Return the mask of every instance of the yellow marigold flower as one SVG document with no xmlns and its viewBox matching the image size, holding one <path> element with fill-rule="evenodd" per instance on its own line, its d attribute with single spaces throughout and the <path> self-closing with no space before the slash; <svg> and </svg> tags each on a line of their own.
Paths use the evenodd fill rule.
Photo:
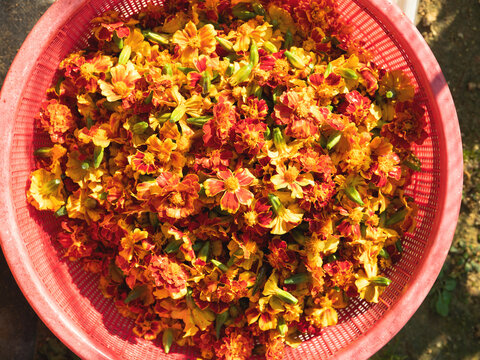
<svg viewBox="0 0 480 360">
<path fill-rule="evenodd" d="M 241 25 L 234 31 L 230 31 L 228 35 L 229 38 L 235 38 L 236 40 L 233 47 L 236 52 L 243 51 L 248 51 L 250 47 L 251 41 L 254 40 L 259 47 L 262 46 L 263 42 L 268 39 L 267 32 L 271 31 L 271 25 L 267 23 L 263 23 L 262 25 L 258 25 L 258 22 L 254 19 L 253 19 Z"/>
<path fill-rule="evenodd" d="M 111 77 L 111 83 L 106 83 L 108 82 L 102 80 L 98 80 L 102 95 L 106 97 L 109 102 L 112 102 L 123 99 L 127 97 L 131 94 L 135 87 L 135 82 L 142 77 L 135 68 L 134 64 L 129 61 L 126 65 L 121 64 L 114 67 L 110 69 Z"/>
<path fill-rule="evenodd" d="M 272 228 L 270 232 L 275 235 L 281 235 L 286 233 L 292 229 L 300 224 L 303 218 L 303 211 L 297 204 L 293 203 L 286 208 L 281 202 L 279 198 L 276 195 L 270 194 L 269 199 L 272 205 L 273 210 L 276 215 L 268 226 Z"/>
<path fill-rule="evenodd" d="M 361 270 L 355 274 L 356 279 L 355 284 L 361 298 L 374 303 L 378 303 L 379 298 L 384 291 L 386 287 L 390 283 L 389 279 L 379 276 L 369 276 L 365 271 Z"/>
<path fill-rule="evenodd" d="M 87 194 L 88 190 L 80 189 L 70 195 L 67 200 L 66 209 L 70 218 L 82 219 L 88 222 L 93 221 L 99 221 L 104 210 L 98 206 L 99 204 L 97 200 Z"/>
<path fill-rule="evenodd" d="M 197 30 L 196 25 L 191 21 L 189 21 L 183 30 L 178 30 L 173 36 L 173 43 L 179 46 L 181 53 L 182 62 L 190 63 L 197 58 L 199 54 L 209 54 L 214 52 L 216 47 L 216 32 L 212 24 L 208 24 Z"/>
<path fill-rule="evenodd" d="M 188 22 L 189 20 L 188 15 L 181 11 L 179 12 L 178 12 L 172 16 L 166 18 L 164 23 L 161 28 L 161 32 L 170 33 L 168 34 L 173 34 L 177 31 L 183 29 Z"/>
<path fill-rule="evenodd" d="M 268 14 L 270 18 L 270 22 L 273 26 L 277 26 L 281 31 L 282 33 L 286 33 L 289 29 L 293 36 L 296 32 L 296 27 L 294 23 L 293 19 L 289 12 L 284 9 L 272 4 L 268 8 Z"/>
<path fill-rule="evenodd" d="M 100 168 L 95 169 L 93 165 L 92 161 L 83 155 L 78 151 L 73 151 L 68 154 L 68 160 L 66 166 L 65 174 L 75 182 L 79 184 L 82 188 L 85 183 L 92 182 L 96 182 L 100 181 L 101 177 L 104 175 L 105 171 Z"/>
<path fill-rule="evenodd" d="M 389 99 L 395 100 L 401 102 L 409 101 L 413 100 L 414 94 L 414 88 L 409 77 L 401 70 L 393 70 L 385 74 L 380 81 L 379 86 L 379 94 Z"/>
<path fill-rule="evenodd" d="M 292 198 L 303 198 L 303 192 L 302 187 L 309 185 L 314 185 L 313 175 L 310 173 L 304 174 L 300 174 L 299 168 L 295 165 L 288 166 L 288 168 L 283 165 L 277 165 L 277 174 L 271 177 L 271 181 L 273 184 L 276 190 L 287 188 L 291 190 L 291 194 Z"/>
<path fill-rule="evenodd" d="M 126 261 L 130 262 L 134 255 L 138 258 L 143 258 L 147 253 L 146 249 L 141 245 L 147 239 L 149 235 L 147 231 L 143 231 L 137 228 L 133 232 L 129 232 L 126 236 L 121 239 L 121 245 L 122 249 L 119 253 L 119 256 L 123 257 Z"/>
<path fill-rule="evenodd" d="M 55 211 L 65 204 L 65 193 L 63 183 L 60 178 L 60 169 L 58 165 L 52 173 L 42 168 L 34 171 L 31 175 L 31 185 L 27 192 L 27 199 L 33 206 L 39 210 L 48 210 Z"/>
</svg>

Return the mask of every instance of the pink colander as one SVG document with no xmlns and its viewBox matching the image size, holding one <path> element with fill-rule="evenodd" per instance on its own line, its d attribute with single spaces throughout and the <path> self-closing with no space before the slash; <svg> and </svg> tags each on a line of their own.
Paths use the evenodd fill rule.
<svg viewBox="0 0 480 360">
<path fill-rule="evenodd" d="M 119 314 L 111 300 L 105 299 L 98 289 L 98 277 L 83 271 L 79 265 L 64 260 L 60 246 L 50 239 L 58 229 L 58 222 L 51 214 L 34 210 L 26 201 L 26 191 L 29 174 L 34 168 L 33 150 L 46 141 L 34 131 L 34 118 L 38 112 L 46 90 L 52 83 L 59 62 L 71 51 L 85 46 L 91 33 L 90 20 L 108 10 L 113 9 L 127 15 L 138 13 L 149 3 L 157 3 L 161 0 L 58 0 L 44 15 L 29 35 L 18 54 L 6 78 L 0 97 L 0 182 L 0 212 L 2 223 L 0 230 L 2 248 L 13 274 L 27 299 L 40 317 L 57 336 L 78 355 L 86 359 L 195 359 L 199 356 L 198 349 L 191 347 L 173 347 L 169 355 L 164 354 L 161 344 L 138 339 L 132 332 L 133 323 Z M 415 146 L 415 152 L 422 164 L 422 170 L 415 174 L 407 192 L 419 206 L 416 231 L 405 236 L 403 257 L 388 274 L 392 281 L 377 304 L 370 304 L 356 298 L 347 309 L 341 310 L 338 325 L 323 329 L 318 336 L 304 335 L 302 344 L 296 349 L 288 349 L 284 359 L 366 359 L 388 342 L 402 327 L 421 304 L 438 275 L 450 246 L 457 220 L 462 193 L 462 150 L 459 126 L 450 92 L 435 58 L 419 33 L 397 7 L 383 0 L 338 0 L 343 18 L 353 25 L 354 36 L 365 41 L 377 64 L 387 69 L 401 69 L 409 75 L 416 87 L 416 98 L 426 109 L 428 139 L 420 146 Z"/>
</svg>

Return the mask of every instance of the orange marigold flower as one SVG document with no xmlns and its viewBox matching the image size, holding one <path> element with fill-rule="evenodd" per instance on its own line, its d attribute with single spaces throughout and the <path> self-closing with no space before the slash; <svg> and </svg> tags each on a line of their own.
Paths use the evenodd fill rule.
<svg viewBox="0 0 480 360">
<path fill-rule="evenodd" d="M 257 120 L 261 120 L 265 119 L 268 113 L 268 106 L 264 99 L 260 99 L 260 100 L 253 96 L 247 97 L 247 101 L 240 106 L 241 113 L 247 118 Z"/>
<path fill-rule="evenodd" d="M 159 194 L 151 198 L 149 202 L 158 213 L 159 218 L 181 219 L 193 214 L 197 211 L 200 186 L 198 182 L 198 176 L 194 174 L 186 175 L 181 181 L 179 176 L 169 172 L 163 172 L 157 177 L 156 181 L 161 190 Z"/>
<path fill-rule="evenodd" d="M 350 118 L 350 120 L 358 125 L 364 123 L 365 119 L 369 114 L 371 104 L 371 100 L 367 97 L 361 95 L 358 91 L 354 90 L 346 94 L 344 100 L 338 108 L 338 111 L 343 114 Z"/>
<path fill-rule="evenodd" d="M 113 102 L 119 100 L 124 99 L 130 95 L 135 88 L 135 84 L 137 80 L 141 78 L 133 63 L 129 61 L 126 65 L 121 64 L 111 68 L 110 72 L 111 74 L 111 81 L 112 82 L 108 83 L 102 80 L 98 80 L 102 95 L 106 97 L 109 102 Z"/>
<path fill-rule="evenodd" d="M 353 265 L 349 260 L 341 261 L 337 260 L 323 265 L 323 269 L 328 276 L 328 281 L 331 282 L 331 286 L 332 288 L 336 286 L 343 290 L 347 290 L 350 286 L 354 286 L 355 279 Z"/>
<path fill-rule="evenodd" d="M 235 31 L 230 31 L 228 35 L 229 38 L 236 38 L 233 48 L 236 52 L 249 50 L 251 41 L 254 40 L 260 47 L 263 42 L 266 34 L 271 25 L 266 22 L 260 25 L 258 23 L 256 19 L 252 19 L 240 25 Z"/>
<path fill-rule="evenodd" d="M 265 354 L 266 360 L 275 360 L 282 359 L 284 358 L 285 348 L 284 339 L 281 337 L 273 337 L 267 341 L 265 345 L 266 349 Z"/>
<path fill-rule="evenodd" d="M 147 253 L 146 249 L 148 246 L 147 240 L 149 235 L 147 231 L 143 231 L 135 227 L 134 231 L 129 233 L 121 239 L 120 244 L 122 250 L 118 253 L 120 257 L 124 258 L 127 262 L 131 262 L 134 257 L 136 261 L 143 258 Z"/>
<path fill-rule="evenodd" d="M 285 132 L 286 135 L 301 139 L 305 139 L 318 134 L 318 126 L 322 124 L 325 118 L 317 105 L 313 101 L 293 89 L 282 94 L 274 108 L 274 113 L 272 114 L 276 123 L 280 125 L 287 125 Z"/>
<path fill-rule="evenodd" d="M 198 30 L 195 24 L 191 21 L 189 21 L 183 30 L 178 30 L 173 36 L 172 42 L 180 48 L 181 57 L 183 62 L 190 63 L 195 59 L 198 58 L 199 53 L 208 55 L 214 52 L 216 48 L 216 39 L 215 41 L 216 32 L 212 24 L 205 25 Z"/>
<path fill-rule="evenodd" d="M 124 38 L 128 36 L 130 32 L 129 26 L 134 25 L 139 22 L 137 20 L 131 19 L 125 22 L 121 17 L 118 12 L 113 11 L 109 11 L 104 14 L 100 17 L 94 18 L 91 22 L 94 24 L 98 24 L 93 31 L 94 35 L 98 40 L 102 40 L 111 41 L 114 33 L 115 32 L 118 38 Z"/>
<path fill-rule="evenodd" d="M 66 133 L 72 130 L 76 127 L 76 122 L 69 107 L 61 103 L 57 100 L 52 99 L 48 102 L 43 104 L 39 119 L 42 126 L 49 134 L 53 143 L 64 143 Z"/>
<path fill-rule="evenodd" d="M 325 207 L 328 204 L 335 194 L 335 183 L 331 180 L 327 180 L 322 182 L 317 182 L 312 186 L 308 186 L 303 189 L 303 199 L 300 200 L 299 204 L 304 210 L 309 211 L 314 209 L 318 211 Z"/>
<path fill-rule="evenodd" d="M 173 259 L 166 256 L 159 255 L 157 256 L 153 256 L 149 266 L 148 267 L 148 271 L 156 286 L 160 288 L 165 288 L 173 299 L 179 299 L 186 295 L 187 291 L 187 281 L 188 275 L 180 264 Z"/>
<path fill-rule="evenodd" d="M 233 173 L 228 169 L 224 171 L 219 171 L 217 174 L 218 179 L 208 179 L 203 183 L 205 190 L 206 196 L 214 196 L 222 192 L 225 192 L 221 198 L 220 203 L 221 208 L 231 213 L 236 213 L 241 205 L 250 205 L 254 197 L 253 193 L 245 188 L 249 186 L 254 182 L 255 178 L 248 169 L 240 168 Z"/>
<path fill-rule="evenodd" d="M 330 179 L 332 175 L 336 173 L 336 169 L 329 155 L 323 155 L 321 154 L 323 150 L 320 150 L 319 147 L 311 147 L 307 148 L 299 149 L 298 155 L 295 159 L 301 164 L 301 170 L 305 172 L 312 172 L 317 174 L 322 175 L 323 179 Z"/>
<path fill-rule="evenodd" d="M 259 85 L 264 86 L 266 85 L 272 88 L 275 88 L 280 85 L 288 81 L 291 77 L 290 73 L 291 67 L 289 62 L 284 56 L 284 50 L 271 54 L 266 53 L 262 50 L 261 54 L 264 54 L 260 58 L 259 71 L 257 71 L 257 80 L 259 81 Z"/>
<path fill-rule="evenodd" d="M 155 340 L 163 329 L 162 323 L 159 318 L 154 312 L 150 310 L 151 311 L 142 312 L 139 314 L 131 331 L 136 334 L 138 337 L 142 337 L 147 340 Z"/>
<path fill-rule="evenodd" d="M 254 346 L 254 338 L 248 334 L 247 330 L 234 327 L 228 327 L 225 331 L 225 335 L 222 339 L 221 345 L 216 349 L 216 355 L 219 360 L 245 360 L 249 359 L 252 353 Z"/>
</svg>

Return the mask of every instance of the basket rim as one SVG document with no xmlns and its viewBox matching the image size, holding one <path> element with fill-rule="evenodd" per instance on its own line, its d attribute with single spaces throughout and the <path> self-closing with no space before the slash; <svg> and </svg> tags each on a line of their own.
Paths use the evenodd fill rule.
<svg viewBox="0 0 480 360">
<path fill-rule="evenodd" d="M 430 239 L 425 250 L 426 256 L 416 269 L 403 293 L 397 300 L 371 328 L 347 346 L 334 354 L 336 360 L 367 359 L 387 343 L 408 321 L 424 300 L 438 275 L 448 253 L 456 226 L 461 202 L 463 182 L 463 157 L 461 137 L 454 103 L 441 69 L 432 52 L 416 28 L 397 6 L 385 0 L 352 0 L 361 7 L 366 9 L 383 23 L 412 61 L 421 83 L 431 85 L 424 88 L 429 98 L 437 99 L 431 104 L 432 116 L 438 119 L 438 133 L 441 158 L 445 159 L 441 168 L 439 193 L 447 195 L 439 197 L 438 212 Z M 53 299 L 46 289 L 35 270 L 17 226 L 11 193 L 10 154 L 13 137 L 13 126 L 17 113 L 20 99 L 38 59 L 56 34 L 56 30 L 62 27 L 80 7 L 89 4 L 89 0 L 58 0 L 45 13 L 31 31 L 16 56 L 5 79 L 0 95 L 0 112 L 2 116 L 2 125 L 0 129 L 0 175 L 4 182 L 0 194 L 0 218 L 5 219 L 0 231 L 0 241 L 5 258 L 18 285 L 32 307 L 41 319 L 59 339 L 80 357 L 91 359 L 111 359 L 112 351 L 103 344 L 92 340 L 65 312 Z M 443 217 L 451 221 L 440 221 Z"/>
</svg>

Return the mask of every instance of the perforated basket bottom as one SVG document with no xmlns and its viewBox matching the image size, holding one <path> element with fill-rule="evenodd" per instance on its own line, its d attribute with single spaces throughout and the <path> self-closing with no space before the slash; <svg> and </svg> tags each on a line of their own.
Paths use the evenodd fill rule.
<svg viewBox="0 0 480 360">
<path fill-rule="evenodd" d="M 45 288 L 63 310 L 64 314 L 81 328 L 94 344 L 108 350 L 111 357 L 129 359 L 195 359 L 199 356 L 195 349 L 174 347 L 171 355 L 165 356 L 158 342 L 149 342 L 136 338 L 132 333 L 132 322 L 119 314 L 110 300 L 103 298 L 97 287 L 97 277 L 83 271 L 79 265 L 62 259 L 62 250 L 51 241 L 51 235 L 57 231 L 58 225 L 55 219 L 49 215 L 35 211 L 27 203 L 25 194 L 29 173 L 34 169 L 33 150 L 45 144 L 45 138 L 35 133 L 33 119 L 38 112 L 43 95 L 52 82 L 56 68 L 63 57 L 73 50 L 82 48 L 90 35 L 89 20 L 112 8 L 128 15 L 137 13 L 147 5 L 147 1 L 109 0 L 86 1 L 82 8 L 68 20 L 42 54 L 30 77 L 28 88 L 24 92 L 18 110 L 14 131 L 10 167 L 13 204 L 18 227 L 36 271 L 41 278 Z M 371 329 L 396 301 L 409 282 L 424 254 L 436 214 L 440 176 L 438 152 L 438 137 L 430 108 L 431 104 L 423 90 L 427 84 L 421 84 L 412 64 L 397 43 L 388 32 L 386 26 L 373 18 L 367 9 L 361 7 L 354 1 L 341 0 L 340 4 L 342 16 L 354 26 L 354 36 L 365 41 L 378 66 L 390 69 L 400 69 L 406 72 L 416 86 L 416 99 L 426 107 L 427 130 L 429 137 L 422 146 L 417 147 L 415 151 L 422 164 L 422 173 L 416 173 L 407 193 L 414 198 L 420 209 L 417 216 L 418 226 L 414 233 L 406 235 L 402 260 L 387 275 L 393 280 L 377 304 L 369 304 L 356 298 L 347 309 L 340 310 L 338 325 L 324 329 L 319 336 L 313 337 L 306 334 L 302 345 L 296 349 L 288 349 L 284 359 L 325 359 L 333 357 L 339 350 L 345 348 L 361 335 Z M 158 0 L 151 0 L 154 5 Z"/>
</svg>

